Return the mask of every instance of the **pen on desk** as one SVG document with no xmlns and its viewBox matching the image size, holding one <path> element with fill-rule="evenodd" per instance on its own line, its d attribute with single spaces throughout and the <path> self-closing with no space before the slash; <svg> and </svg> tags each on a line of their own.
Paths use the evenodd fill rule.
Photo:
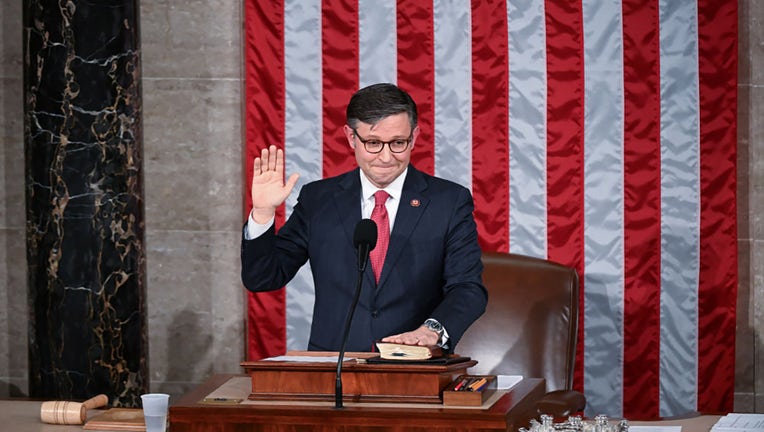
<svg viewBox="0 0 764 432">
<path fill-rule="evenodd" d="M 470 386 L 475 382 L 476 378 L 467 378 L 465 381 L 464 385 L 460 388 L 460 391 L 468 391 Z"/>
<path fill-rule="evenodd" d="M 477 381 L 477 378 L 476 378 L 472 377 L 474 378 L 469 378 L 465 384 L 462 388 L 461 391 L 470 391 L 470 387 Z"/>
<path fill-rule="evenodd" d="M 469 387 L 469 391 L 474 391 L 483 385 L 488 381 L 485 377 L 479 379 L 473 383 L 471 383 Z"/>
<path fill-rule="evenodd" d="M 458 391 L 465 386 L 468 380 L 468 378 L 464 378 L 454 387 L 453 391 Z"/>
<path fill-rule="evenodd" d="M 474 390 L 475 392 L 479 392 L 481 391 L 487 386 L 488 382 L 487 379 L 484 383 Z"/>
</svg>

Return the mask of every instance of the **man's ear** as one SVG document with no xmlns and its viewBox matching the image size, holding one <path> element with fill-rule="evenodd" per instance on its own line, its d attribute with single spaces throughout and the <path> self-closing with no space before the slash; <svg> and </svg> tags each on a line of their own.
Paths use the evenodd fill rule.
<svg viewBox="0 0 764 432">
<path fill-rule="evenodd" d="M 344 125 L 343 128 L 343 132 L 348 142 L 349 146 L 353 149 L 355 149 L 355 141 L 354 136 L 355 134 L 352 128 L 351 129 L 348 125 Z"/>
<path fill-rule="evenodd" d="M 417 125 L 414 129 L 412 133 L 412 137 L 410 147 L 413 148 L 418 137 L 421 131 L 420 130 L 419 126 Z"/>
</svg>

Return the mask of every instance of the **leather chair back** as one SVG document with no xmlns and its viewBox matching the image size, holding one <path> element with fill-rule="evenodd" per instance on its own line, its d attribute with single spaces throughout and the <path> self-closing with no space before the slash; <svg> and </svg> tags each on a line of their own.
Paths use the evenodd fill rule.
<svg viewBox="0 0 764 432">
<path fill-rule="evenodd" d="M 579 286 L 578 277 L 575 269 L 542 259 L 515 254 L 484 252 L 482 258 L 484 266 L 483 280 L 488 292 L 488 302 L 486 311 L 468 330 L 457 344 L 455 352 L 472 358 L 480 362 L 468 371 L 473 374 L 520 375 L 530 378 L 546 378 L 547 391 L 572 389 L 577 334 Z"/>
</svg>

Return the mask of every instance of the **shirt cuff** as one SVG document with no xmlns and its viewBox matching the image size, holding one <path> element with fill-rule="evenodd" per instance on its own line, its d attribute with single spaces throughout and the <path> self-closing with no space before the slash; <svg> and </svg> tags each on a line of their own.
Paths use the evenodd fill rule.
<svg viewBox="0 0 764 432">
<path fill-rule="evenodd" d="M 260 224 L 255 221 L 252 217 L 250 211 L 244 233 L 244 240 L 250 240 L 254 239 L 265 233 L 274 223 L 275 217 L 272 217 L 269 221 L 264 224 Z"/>
<path fill-rule="evenodd" d="M 448 348 L 448 344 L 449 336 L 447 331 L 445 327 L 443 327 L 443 333 L 441 339 L 437 345 L 443 348 Z"/>
</svg>

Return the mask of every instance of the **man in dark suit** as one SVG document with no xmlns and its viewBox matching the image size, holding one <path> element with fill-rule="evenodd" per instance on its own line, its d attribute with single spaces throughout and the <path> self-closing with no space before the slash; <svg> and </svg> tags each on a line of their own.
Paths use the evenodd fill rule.
<svg viewBox="0 0 764 432">
<path fill-rule="evenodd" d="M 363 218 L 377 219 L 380 232 L 378 244 L 365 271 L 360 298 L 353 318 L 347 345 L 347 351 L 370 351 L 377 340 L 416 345 L 439 345 L 452 351 L 463 333 L 485 310 L 487 294 L 482 282 L 481 251 L 478 244 L 472 197 L 467 189 L 455 183 L 425 174 L 410 165 L 410 156 L 420 132 L 415 103 L 406 92 L 391 84 L 375 84 L 355 92 L 348 105 L 344 134 L 360 168 L 338 176 L 309 183 L 302 188 L 292 214 L 276 234 L 274 226 L 275 212 L 295 186 L 298 176 L 293 173 L 285 182 L 283 151 L 272 146 L 255 159 L 252 183 L 252 208 L 242 242 L 242 281 L 253 292 L 275 290 L 285 285 L 306 261 L 310 261 L 315 287 L 314 312 L 308 350 L 337 351 L 341 348 L 344 325 L 356 291 L 358 260 L 353 241 L 355 226 Z M 384 253 L 386 232 L 390 232 L 388 245 Z M 374 198 L 378 190 L 384 190 L 380 198 Z"/>
</svg>

